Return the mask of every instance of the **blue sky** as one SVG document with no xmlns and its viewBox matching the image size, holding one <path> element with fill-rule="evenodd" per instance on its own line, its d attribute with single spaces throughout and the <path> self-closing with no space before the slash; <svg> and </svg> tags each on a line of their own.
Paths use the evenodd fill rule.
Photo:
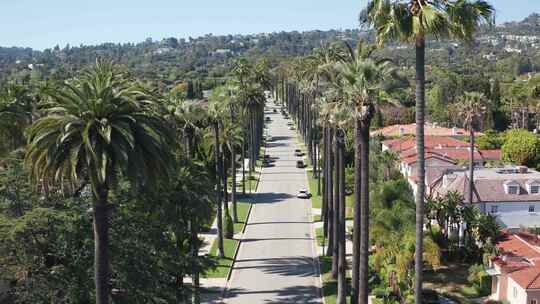
<svg viewBox="0 0 540 304">
<path fill-rule="evenodd" d="M 0 46 L 19 46 L 39 49 L 50 48 L 57 44 L 63 45 L 95 44 L 105 42 L 139 42 L 148 37 L 159 39 L 166 37 L 194 37 L 210 33 L 219 34 L 251 33 L 298 30 L 353 28 L 357 26 L 357 16 L 360 9 L 366 5 L 367 0 L 275 0 L 271 1 L 251 0 L 17 0 L 0 0 Z M 497 22 L 520 19 L 534 12 L 540 12 L 540 0 L 490 0 L 497 10 Z"/>
</svg>

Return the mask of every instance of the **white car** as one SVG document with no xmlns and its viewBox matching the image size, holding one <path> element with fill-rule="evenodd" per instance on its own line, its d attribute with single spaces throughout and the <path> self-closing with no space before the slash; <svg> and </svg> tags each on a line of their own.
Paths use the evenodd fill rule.
<svg viewBox="0 0 540 304">
<path fill-rule="evenodd" d="M 297 198 L 303 199 L 307 199 L 311 198 L 312 195 L 311 194 L 308 190 L 304 189 L 301 190 L 300 189 L 297 195 Z"/>
<path fill-rule="evenodd" d="M 271 142 L 273 139 L 271 135 L 267 135 L 266 137 L 266 141 L 269 142 Z"/>
</svg>

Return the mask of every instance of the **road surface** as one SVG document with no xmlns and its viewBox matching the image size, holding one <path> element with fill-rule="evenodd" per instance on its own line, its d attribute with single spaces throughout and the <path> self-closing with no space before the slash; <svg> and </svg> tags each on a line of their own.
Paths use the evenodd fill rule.
<svg viewBox="0 0 540 304">
<path fill-rule="evenodd" d="M 263 168 L 259 187 L 254 199 L 254 204 L 225 296 L 224 303 L 258 304 L 263 303 L 322 303 L 320 296 L 320 281 L 315 256 L 315 246 L 312 234 L 311 217 L 311 200 L 296 199 L 298 189 L 309 188 L 305 170 L 296 168 L 296 162 L 299 158 L 294 156 L 294 151 L 297 147 L 296 132 L 288 129 L 287 122 L 280 114 L 268 113 L 264 116 L 270 116 L 272 121 L 269 125 L 269 133 L 274 138 L 267 146 L 266 153 L 275 159 L 274 167 Z"/>
</svg>

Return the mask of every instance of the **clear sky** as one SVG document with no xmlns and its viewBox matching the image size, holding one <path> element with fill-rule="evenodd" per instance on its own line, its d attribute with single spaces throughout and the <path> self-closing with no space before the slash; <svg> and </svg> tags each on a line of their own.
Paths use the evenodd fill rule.
<svg viewBox="0 0 540 304">
<path fill-rule="evenodd" d="M 194 37 L 210 33 L 221 34 L 251 33 L 298 30 L 356 28 L 358 24 L 358 13 L 366 4 L 366 0 L 179 0 L 0 0 L 0 46 L 13 46 L 30 47 L 38 49 L 50 48 L 57 44 L 64 47 L 68 42 L 72 45 L 87 44 L 95 44 L 105 42 L 138 42 L 150 37 L 157 39 L 168 37 L 186 38 L 190 36 Z M 497 22 L 521 19 L 533 12 L 540 12 L 540 0 L 490 0 L 497 10 Z"/>
</svg>

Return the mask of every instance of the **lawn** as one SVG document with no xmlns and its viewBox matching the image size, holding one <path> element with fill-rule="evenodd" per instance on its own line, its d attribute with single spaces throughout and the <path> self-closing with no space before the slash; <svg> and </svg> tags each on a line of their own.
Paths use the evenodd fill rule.
<svg viewBox="0 0 540 304">
<path fill-rule="evenodd" d="M 239 242 L 238 240 L 230 239 L 224 239 L 224 251 L 225 257 L 217 259 L 216 268 L 208 270 L 204 277 L 207 278 L 223 278 L 227 277 L 230 268 L 233 262 L 235 252 Z M 215 240 L 211 248 L 209 256 L 217 257 L 217 243 Z"/>
<path fill-rule="evenodd" d="M 323 292 L 324 300 L 326 304 L 336 304 L 337 286 L 337 281 L 331 277 L 331 267 L 332 261 L 331 257 L 323 256 L 319 256 L 323 285 Z M 347 286 L 350 286 L 350 270 L 347 273 Z M 350 288 L 348 288 L 348 294 L 347 298 L 346 303 L 350 303 Z"/>
<path fill-rule="evenodd" d="M 449 263 L 444 265 L 436 271 L 431 270 L 424 272 L 425 288 L 434 290 L 447 297 L 455 300 L 460 303 L 475 303 L 471 299 L 480 297 L 475 289 L 469 285 L 472 285 L 467 281 L 469 264 L 455 263 Z"/>
<path fill-rule="evenodd" d="M 225 257 L 217 259 L 217 265 L 215 269 L 210 269 L 204 277 L 211 278 L 222 278 L 227 277 L 230 268 L 233 262 L 234 255 L 236 251 L 236 247 L 240 244 L 238 240 L 224 239 L 224 245 Z M 247 222 L 249 210 L 251 203 L 244 201 L 239 201 L 237 204 L 238 218 L 239 222 L 234 225 L 234 233 L 240 233 L 243 229 Z M 217 253 L 217 241 L 214 241 L 210 250 L 209 256 L 216 257 Z M 228 204 L 231 211 L 232 209 L 232 204 Z"/>
</svg>

